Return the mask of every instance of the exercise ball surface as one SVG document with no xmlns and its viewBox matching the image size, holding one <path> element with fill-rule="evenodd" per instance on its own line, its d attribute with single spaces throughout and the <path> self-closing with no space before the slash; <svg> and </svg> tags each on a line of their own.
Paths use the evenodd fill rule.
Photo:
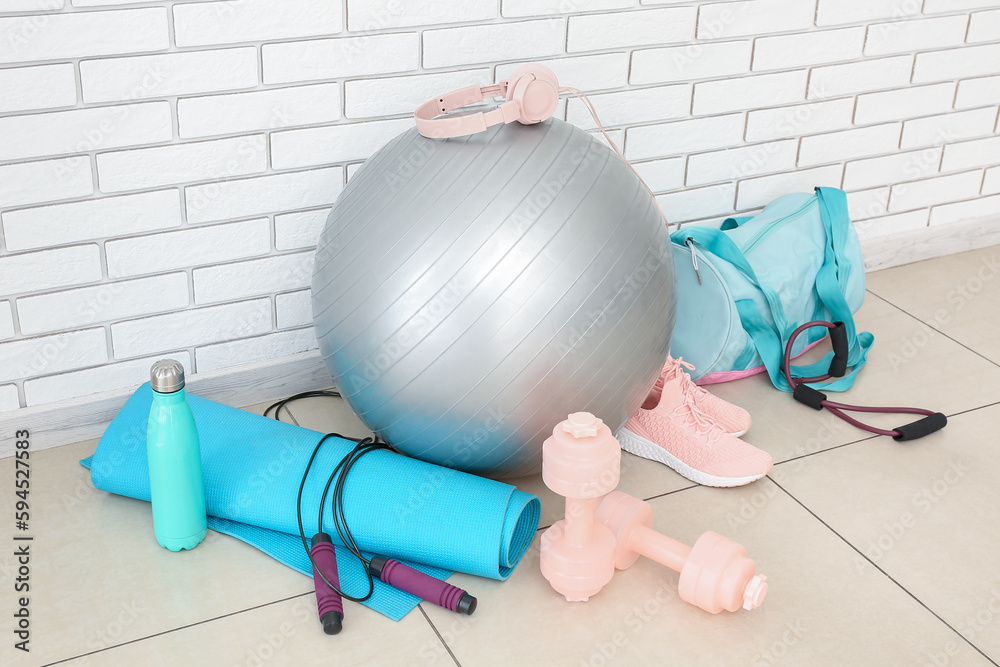
<svg viewBox="0 0 1000 667">
<path fill-rule="evenodd" d="M 633 172 L 603 142 L 565 122 L 554 119 L 527 127 L 514 122 L 472 136 L 445 140 L 424 138 L 411 128 L 377 151 L 350 180 L 330 213 L 318 243 L 312 286 L 313 316 L 321 353 L 339 391 L 365 425 L 401 452 L 434 463 L 494 477 L 512 477 L 540 471 L 542 443 L 570 412 L 588 411 L 602 418 L 614 432 L 640 406 L 661 369 L 669 348 L 676 311 L 676 291 L 667 230 L 654 201 Z"/>
</svg>

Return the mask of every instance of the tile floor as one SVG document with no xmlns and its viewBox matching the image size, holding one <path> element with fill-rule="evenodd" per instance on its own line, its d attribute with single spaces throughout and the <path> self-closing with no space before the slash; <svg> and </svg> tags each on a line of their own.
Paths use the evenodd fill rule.
<svg viewBox="0 0 1000 667">
<path fill-rule="evenodd" d="M 755 611 L 711 616 L 677 599 L 676 574 L 646 560 L 621 573 L 589 603 L 568 604 L 550 589 L 538 571 L 537 543 L 505 584 L 457 574 L 451 580 L 479 596 L 479 611 L 461 618 L 426 603 L 398 623 L 353 604 L 343 635 L 325 637 L 316 619 L 311 581 L 237 540 L 212 533 L 203 545 L 181 560 L 137 536 L 152 533 L 148 504 L 95 491 L 78 460 L 94 451 L 94 441 L 37 452 L 32 460 L 35 539 L 32 566 L 32 653 L 15 652 L 9 629 L 0 649 L 0 665 L 74 665 L 82 667 L 178 665 L 564 665 L 996 665 L 1000 658 L 1000 340 L 1000 246 L 873 273 L 858 325 L 876 333 L 876 344 L 858 385 L 844 399 L 862 403 L 919 405 L 945 411 L 951 422 L 942 433 L 906 444 L 866 434 L 794 403 L 758 377 L 715 388 L 720 395 L 750 408 L 756 422 L 747 439 L 772 453 L 777 463 L 768 478 L 739 489 L 699 488 L 660 465 L 624 454 L 621 489 L 651 500 L 657 529 L 690 544 L 705 530 L 715 530 L 743 543 L 772 584 L 765 604 Z M 295 421 L 310 428 L 361 433 L 364 427 L 333 401 L 317 398 L 290 407 Z M 544 527 L 561 515 L 561 502 L 534 477 L 518 484 L 542 497 Z M 0 580 L 5 618 L 11 619 L 14 561 L 9 553 L 0 556 Z M 11 493 L 0 498 L 0 516 L 12 515 Z M 12 478 L 14 463 L 0 459 L 0 476 Z"/>
</svg>

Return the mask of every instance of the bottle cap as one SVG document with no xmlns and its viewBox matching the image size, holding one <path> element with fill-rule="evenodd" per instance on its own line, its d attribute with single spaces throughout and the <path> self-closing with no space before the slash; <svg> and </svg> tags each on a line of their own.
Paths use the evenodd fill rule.
<svg viewBox="0 0 1000 667">
<path fill-rule="evenodd" d="M 150 380 L 152 389 L 157 392 L 162 393 L 173 393 L 185 387 L 184 370 L 182 364 L 176 360 L 168 359 L 164 359 L 154 363 L 150 372 Z"/>
</svg>

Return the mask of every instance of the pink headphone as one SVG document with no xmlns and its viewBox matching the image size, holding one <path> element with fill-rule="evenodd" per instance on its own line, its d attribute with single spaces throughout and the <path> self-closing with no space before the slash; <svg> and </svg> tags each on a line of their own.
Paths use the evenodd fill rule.
<svg viewBox="0 0 1000 667">
<path fill-rule="evenodd" d="M 542 64 L 527 64 L 519 67 L 513 72 L 508 80 L 487 86 L 471 86 L 450 92 L 422 104 L 414 113 L 418 133 L 429 138 L 448 138 L 468 135 L 484 131 L 490 126 L 517 121 L 526 125 L 542 122 L 553 114 L 558 105 L 560 88 L 553 72 Z M 506 101 L 491 111 L 461 116 L 436 118 L 440 114 L 496 96 L 503 96 Z"/>
</svg>

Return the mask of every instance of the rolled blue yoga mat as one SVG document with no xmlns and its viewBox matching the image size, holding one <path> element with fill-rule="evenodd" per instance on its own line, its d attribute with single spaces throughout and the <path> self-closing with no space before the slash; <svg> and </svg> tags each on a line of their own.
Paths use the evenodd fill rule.
<svg viewBox="0 0 1000 667">
<path fill-rule="evenodd" d="M 527 551 L 536 530 L 540 514 L 539 498 L 503 483 L 441 467 L 387 451 L 367 453 L 353 467 L 344 485 L 343 508 L 352 534 L 362 551 L 398 559 L 441 579 L 456 571 L 504 581 Z M 189 394 L 188 398 L 199 432 L 209 527 L 247 542 L 288 566 L 311 577 L 312 570 L 298 534 L 295 499 L 308 458 L 324 434 L 260 416 Z M 91 470 L 93 485 L 100 490 L 147 501 L 150 497 L 145 434 L 153 392 L 147 382 L 132 395 L 104 433 L 93 456 L 80 462 Z M 303 494 L 302 515 L 307 538 L 316 533 L 319 498 L 332 470 L 356 443 L 332 437 L 319 450 Z M 397 621 L 419 603 L 418 598 L 376 581 L 376 593 L 364 604 Z M 367 593 L 367 579 L 357 558 L 337 544 L 340 581 L 347 594 Z M 323 527 L 337 542 L 328 496 Z"/>
</svg>

